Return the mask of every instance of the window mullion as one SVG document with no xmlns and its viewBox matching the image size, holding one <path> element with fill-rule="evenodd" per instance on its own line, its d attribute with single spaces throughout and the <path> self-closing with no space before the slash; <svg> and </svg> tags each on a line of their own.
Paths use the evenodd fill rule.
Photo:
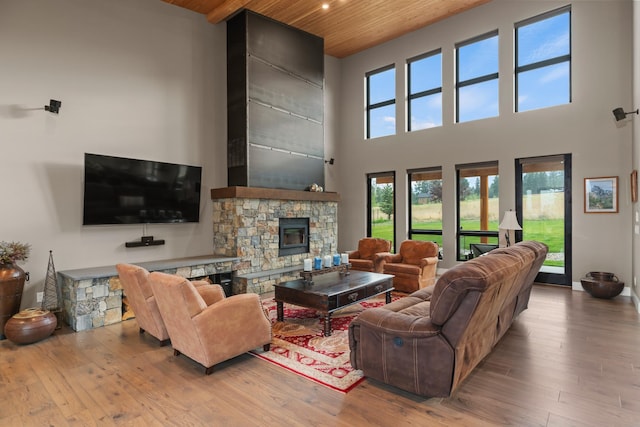
<svg viewBox="0 0 640 427">
<path fill-rule="evenodd" d="M 389 99 L 391 100 L 384 101 L 374 104 L 369 105 L 367 109 L 372 110 L 378 108 L 395 104 L 395 99 Z"/>
<path fill-rule="evenodd" d="M 516 72 L 519 73 L 554 65 L 565 62 L 570 62 L 571 58 L 570 54 L 565 55 L 537 62 L 521 66 L 516 67 Z"/>
<path fill-rule="evenodd" d="M 442 88 L 440 87 L 438 88 L 437 88 L 420 92 L 413 94 L 409 94 L 407 99 L 411 100 L 427 96 L 433 95 L 438 93 L 442 93 Z"/>
<path fill-rule="evenodd" d="M 458 88 L 464 87 L 476 84 L 481 83 L 499 78 L 499 73 L 495 72 L 497 73 L 487 74 L 487 75 L 464 81 L 458 82 L 457 85 Z"/>
</svg>

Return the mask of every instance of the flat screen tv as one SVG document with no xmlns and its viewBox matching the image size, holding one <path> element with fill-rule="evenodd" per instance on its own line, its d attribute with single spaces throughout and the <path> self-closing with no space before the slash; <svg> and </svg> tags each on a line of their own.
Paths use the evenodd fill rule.
<svg viewBox="0 0 640 427">
<path fill-rule="evenodd" d="M 95 154 L 85 153 L 84 170 L 83 225 L 171 223 L 199 222 L 201 184 L 201 167 Z"/>
</svg>

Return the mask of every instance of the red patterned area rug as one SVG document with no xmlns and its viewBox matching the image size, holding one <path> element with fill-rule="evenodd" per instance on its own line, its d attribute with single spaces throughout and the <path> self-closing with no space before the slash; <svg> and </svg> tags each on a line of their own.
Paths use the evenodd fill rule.
<svg viewBox="0 0 640 427">
<path fill-rule="evenodd" d="M 357 386 L 364 378 L 362 372 L 351 367 L 349 358 L 348 327 L 350 322 L 365 309 L 384 305 L 384 296 L 380 296 L 347 307 L 333 313 L 331 317 L 332 335 L 328 337 L 323 336 L 323 321 L 318 311 L 284 303 L 284 322 L 277 322 L 276 303 L 272 298 L 263 301 L 263 305 L 267 311 L 273 326 L 273 338 L 270 351 L 256 350 L 250 353 L 330 388 L 345 393 Z"/>
</svg>

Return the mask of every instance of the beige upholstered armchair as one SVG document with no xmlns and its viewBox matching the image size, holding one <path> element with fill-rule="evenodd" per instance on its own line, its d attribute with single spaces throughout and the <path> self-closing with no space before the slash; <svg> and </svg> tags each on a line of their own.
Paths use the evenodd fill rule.
<svg viewBox="0 0 640 427">
<path fill-rule="evenodd" d="M 116 265 L 120 281 L 129 304 L 134 313 L 140 329 L 140 333 L 146 332 L 159 340 L 161 345 L 166 345 L 169 341 L 169 335 L 159 311 L 156 299 L 148 282 L 149 272 L 144 268 L 134 265 L 121 263 Z M 194 284 L 208 305 L 221 298 L 224 297 L 224 290 L 218 285 L 212 285 L 205 281 L 193 281 Z"/>
<path fill-rule="evenodd" d="M 413 292 L 419 289 L 429 286 L 435 282 L 438 259 L 438 246 L 435 242 L 425 241 L 406 240 L 401 243 L 399 252 L 396 254 L 384 256 L 383 272 L 386 274 L 391 274 L 395 276 L 393 280 L 395 290 L 403 292 Z"/>
<path fill-rule="evenodd" d="M 377 261 L 381 258 L 376 255 L 383 253 L 384 254 L 388 254 L 391 248 L 391 241 L 379 238 L 368 237 L 359 240 L 357 250 L 349 252 L 349 261 L 352 265 L 352 269 L 357 270 L 382 273 L 382 262 Z"/>
<path fill-rule="evenodd" d="M 205 371 L 207 375 L 213 372 L 213 365 L 261 346 L 268 351 L 272 337 L 271 324 L 264 311 L 259 296 L 253 293 L 236 295 L 226 298 L 222 292 L 222 299 L 208 306 L 191 282 L 178 276 L 153 271 L 149 276 L 149 282 L 157 300 L 158 306 L 171 340 L 175 356 L 183 354 L 205 367 Z"/>
</svg>

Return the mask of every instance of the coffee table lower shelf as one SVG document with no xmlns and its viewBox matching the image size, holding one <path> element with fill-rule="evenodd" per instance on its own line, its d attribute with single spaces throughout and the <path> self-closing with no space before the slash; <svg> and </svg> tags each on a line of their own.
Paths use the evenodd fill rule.
<svg viewBox="0 0 640 427">
<path fill-rule="evenodd" d="M 310 308 L 319 311 L 324 318 L 324 336 L 331 336 L 331 316 L 333 312 L 367 299 L 384 294 L 386 303 L 391 303 L 391 293 L 393 289 L 393 275 L 355 271 L 348 275 L 342 275 L 337 272 L 324 275 L 316 278 L 312 284 L 302 279 L 282 283 L 275 285 L 275 299 L 277 306 L 277 321 L 284 321 L 284 303 Z"/>
</svg>

